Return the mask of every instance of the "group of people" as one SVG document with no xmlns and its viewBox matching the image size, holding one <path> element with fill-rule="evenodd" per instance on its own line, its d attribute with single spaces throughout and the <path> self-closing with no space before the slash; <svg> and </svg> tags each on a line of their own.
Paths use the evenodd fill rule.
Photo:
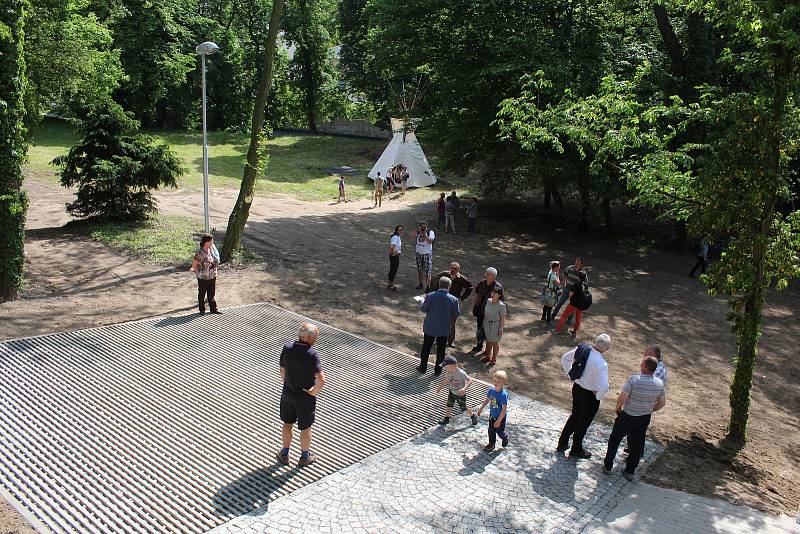
<svg viewBox="0 0 800 534">
<path fill-rule="evenodd" d="M 646 432 L 653 413 L 663 408 L 666 402 L 666 386 L 668 375 L 659 346 L 650 346 L 645 351 L 638 372 L 628 378 L 617 398 L 615 410 L 616 418 L 609 438 L 602 470 L 607 474 L 611 473 L 616 455 L 622 438 L 627 438 L 627 457 L 623 475 L 631 480 L 644 452 Z M 611 346 L 611 337 L 606 334 L 600 334 L 591 346 L 582 343 L 562 356 L 561 363 L 565 373 L 573 381 L 572 392 L 572 411 L 562 430 L 556 446 L 556 451 L 565 452 L 569 449 L 569 457 L 573 459 L 588 459 L 593 455 L 583 447 L 583 440 L 599 408 L 601 401 L 609 390 L 607 361 L 603 358 Z"/>
<path fill-rule="evenodd" d="M 452 191 L 450 195 L 446 197 L 444 192 L 440 193 L 440 197 L 436 200 L 437 226 L 440 230 L 443 225 L 445 233 L 456 233 L 455 220 L 456 215 L 461 209 L 461 200 L 457 195 L 456 191 Z M 477 217 L 478 199 L 472 196 L 471 202 L 467 203 L 464 208 L 466 212 L 468 221 L 468 227 L 467 232 L 473 234 L 477 234 Z"/>
<path fill-rule="evenodd" d="M 392 194 L 397 186 L 401 188 L 401 196 L 406 193 L 409 176 L 408 170 L 406 166 L 401 164 L 397 164 L 390 167 L 383 177 L 379 171 L 373 181 L 374 185 L 373 201 L 376 208 L 382 206 L 382 197 L 385 191 Z"/>
<path fill-rule="evenodd" d="M 587 310 L 592 304 L 592 298 L 589 289 L 588 275 L 582 258 L 577 258 L 573 264 L 566 267 L 562 274 L 560 261 L 555 260 L 550 262 L 550 269 L 547 275 L 545 288 L 543 289 L 541 298 L 543 305 L 541 320 L 546 322 L 548 326 L 552 326 L 552 321 L 556 319 L 563 304 L 568 303 L 557 324 L 551 331 L 559 334 L 566 323 L 574 317 L 575 323 L 569 333 L 574 337 L 580 329 L 583 312 Z"/>
</svg>

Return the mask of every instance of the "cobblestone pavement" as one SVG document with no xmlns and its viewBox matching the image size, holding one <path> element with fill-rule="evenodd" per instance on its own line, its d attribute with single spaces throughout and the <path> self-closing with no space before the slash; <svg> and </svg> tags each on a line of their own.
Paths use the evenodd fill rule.
<svg viewBox="0 0 800 534">
<path fill-rule="evenodd" d="M 343 533 L 353 532 L 408 533 L 412 532 L 493 533 L 526 532 L 556 533 L 580 531 L 611 512 L 635 485 L 621 476 L 621 466 L 616 466 L 613 475 L 603 475 L 600 461 L 610 429 L 603 425 L 593 424 L 586 438 L 584 446 L 595 454 L 591 460 L 573 461 L 554 450 L 559 431 L 568 414 L 562 410 L 512 394 L 509 420 L 510 446 L 491 453 L 485 452 L 487 418 L 483 418 L 474 428 L 465 414 L 458 415 L 450 425 L 432 429 L 270 503 L 258 510 L 214 529 L 213 534 L 238 534 L 286 532 Z M 661 451 L 660 446 L 648 442 L 642 466 L 646 467 Z"/>
</svg>

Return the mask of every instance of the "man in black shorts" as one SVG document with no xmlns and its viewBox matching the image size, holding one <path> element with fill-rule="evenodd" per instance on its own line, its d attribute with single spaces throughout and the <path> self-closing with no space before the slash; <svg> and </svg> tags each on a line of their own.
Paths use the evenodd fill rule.
<svg viewBox="0 0 800 534">
<path fill-rule="evenodd" d="M 301 455 L 297 466 L 306 466 L 316 461 L 316 456 L 310 451 L 311 429 L 315 419 L 316 398 L 325 383 L 325 376 L 322 370 L 319 354 L 312 346 L 316 341 L 319 331 L 317 326 L 306 322 L 301 328 L 299 334 L 299 341 L 291 342 L 284 345 L 280 358 L 280 372 L 283 384 L 280 406 L 280 417 L 283 422 L 282 434 L 283 448 L 276 456 L 277 460 L 284 465 L 289 465 L 289 451 L 293 437 L 293 427 L 296 422 L 300 432 Z"/>
</svg>

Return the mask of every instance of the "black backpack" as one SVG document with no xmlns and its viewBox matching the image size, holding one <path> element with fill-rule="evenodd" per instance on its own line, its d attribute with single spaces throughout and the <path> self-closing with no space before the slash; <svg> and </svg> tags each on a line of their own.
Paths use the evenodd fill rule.
<svg viewBox="0 0 800 534">
<path fill-rule="evenodd" d="M 586 284 L 585 283 L 581 283 L 577 291 L 574 291 L 569 303 L 571 304 L 581 311 L 587 310 L 592 305 L 592 296 Z"/>
<path fill-rule="evenodd" d="M 591 347 L 585 343 L 580 343 L 576 349 L 572 366 L 568 374 L 569 378 L 574 381 L 580 378 L 584 372 L 591 351 Z"/>
</svg>

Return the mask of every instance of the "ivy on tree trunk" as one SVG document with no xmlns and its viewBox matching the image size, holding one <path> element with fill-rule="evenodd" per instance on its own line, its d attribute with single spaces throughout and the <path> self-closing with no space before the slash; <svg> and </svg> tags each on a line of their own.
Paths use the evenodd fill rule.
<svg viewBox="0 0 800 534">
<path fill-rule="evenodd" d="M 22 284 L 24 267 L 24 230 L 28 199 L 22 188 L 23 177 L 21 168 L 26 152 L 23 123 L 24 108 L 23 95 L 25 84 L 25 66 L 23 57 L 25 0 L 5 0 L 0 13 L 0 140 L 0 226 L 0 302 L 17 299 Z"/>
</svg>

